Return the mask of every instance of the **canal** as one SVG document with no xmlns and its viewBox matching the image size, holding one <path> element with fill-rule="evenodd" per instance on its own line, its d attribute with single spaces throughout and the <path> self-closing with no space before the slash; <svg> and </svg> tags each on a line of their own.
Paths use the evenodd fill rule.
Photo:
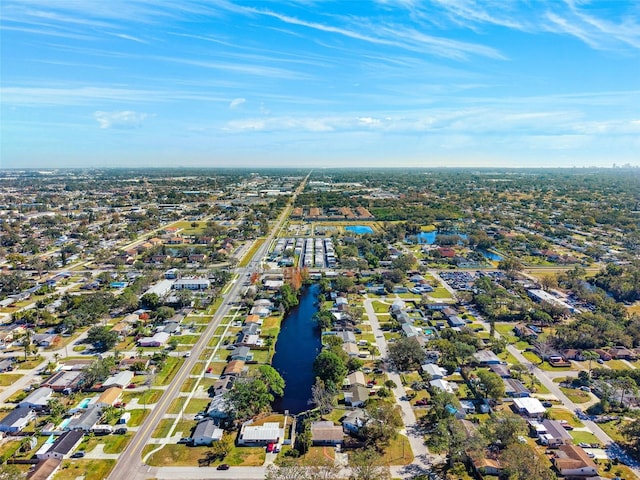
<svg viewBox="0 0 640 480">
<path fill-rule="evenodd" d="M 281 412 L 287 410 L 294 415 L 310 408 L 308 401 L 311 397 L 311 389 L 315 379 L 313 371 L 313 363 L 321 348 L 321 333 L 314 321 L 313 316 L 318 310 L 317 301 L 320 290 L 318 283 L 303 288 L 298 306 L 289 312 L 283 321 L 276 345 L 276 352 L 273 358 L 272 365 L 280 374 L 286 382 L 284 396 L 275 400 L 273 407 L 274 411 Z"/>
</svg>

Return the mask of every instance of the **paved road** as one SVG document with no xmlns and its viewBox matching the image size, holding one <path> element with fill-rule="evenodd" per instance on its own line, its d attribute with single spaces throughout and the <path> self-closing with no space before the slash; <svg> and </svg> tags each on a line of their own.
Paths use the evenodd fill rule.
<svg viewBox="0 0 640 480">
<path fill-rule="evenodd" d="M 238 276 L 224 297 L 222 302 L 211 321 L 202 333 L 199 339 L 192 349 L 190 357 L 186 359 L 183 365 L 150 414 L 139 428 L 136 434 L 120 457 L 114 469 L 108 478 L 114 480 L 130 478 L 134 475 L 138 478 L 229 478 L 228 474 L 220 472 L 224 476 L 214 477 L 208 477 L 181 475 L 174 472 L 169 476 L 164 476 L 166 467 L 153 469 L 142 462 L 142 450 L 149 440 L 157 424 L 164 416 L 174 398 L 178 397 L 183 383 L 189 375 L 214 332 L 229 311 L 232 304 L 238 299 L 246 281 L 251 272 L 259 268 L 262 259 L 268 251 L 269 247 L 275 236 L 289 216 L 294 200 L 303 189 L 309 176 L 307 176 L 298 188 L 287 206 L 283 211 L 274 225 L 268 238 L 257 250 L 249 263 L 248 267 L 235 269 Z M 264 478 L 264 471 L 258 476 L 238 477 L 233 478 Z M 200 472 L 204 469 L 195 468 L 195 472 Z M 192 473 L 192 469 L 186 469 Z M 153 474 L 148 473 L 153 470 Z"/>
<path fill-rule="evenodd" d="M 402 383 L 399 373 L 395 371 L 388 370 L 387 375 L 396 385 L 394 392 L 396 402 L 400 407 L 402 411 L 402 416 L 405 426 L 405 431 L 413 452 L 415 459 L 410 469 L 405 467 L 394 468 L 394 477 L 409 478 L 420 473 L 427 473 L 430 469 L 430 465 L 439 461 L 441 457 L 430 454 L 424 442 L 424 438 L 418 427 L 414 411 L 409 401 L 399 399 L 406 398 L 406 391 Z M 388 354 L 388 346 L 386 340 L 380 327 L 378 319 L 372 304 L 373 299 L 366 299 L 364 302 L 365 311 L 369 319 L 379 352 L 381 357 L 386 358 Z"/>
</svg>

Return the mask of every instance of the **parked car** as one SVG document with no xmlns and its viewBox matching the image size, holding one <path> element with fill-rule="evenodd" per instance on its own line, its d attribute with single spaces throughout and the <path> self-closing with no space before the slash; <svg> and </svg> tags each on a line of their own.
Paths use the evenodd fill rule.
<svg viewBox="0 0 640 480">
<path fill-rule="evenodd" d="M 269 453 L 273 452 L 274 448 L 274 443 L 268 443 L 266 448 L 266 452 Z"/>
<path fill-rule="evenodd" d="M 227 464 L 221 464 L 217 466 L 217 470 L 229 470 L 230 466 Z"/>
<path fill-rule="evenodd" d="M 206 373 L 209 374 L 212 372 L 212 367 L 209 367 L 206 369 Z"/>
<path fill-rule="evenodd" d="M 71 455 L 71 458 L 83 458 L 85 456 L 85 452 L 83 451 L 77 451 Z"/>
<path fill-rule="evenodd" d="M 176 443 L 181 444 L 188 444 L 192 443 L 192 439 L 189 437 L 183 437 Z"/>
<path fill-rule="evenodd" d="M 130 383 L 127 387 L 127 388 L 132 389 L 137 387 L 138 386 L 134 383 Z"/>
<path fill-rule="evenodd" d="M 128 429 L 125 427 L 118 427 L 120 428 L 116 428 L 113 433 L 116 434 L 122 435 L 127 433 Z"/>
<path fill-rule="evenodd" d="M 421 400 L 417 400 L 415 403 L 416 406 L 426 406 L 428 402 L 427 401 L 426 399 L 419 399 Z"/>
<path fill-rule="evenodd" d="M 189 358 L 191 354 L 191 352 L 187 352 L 182 356 L 185 358 Z"/>
</svg>

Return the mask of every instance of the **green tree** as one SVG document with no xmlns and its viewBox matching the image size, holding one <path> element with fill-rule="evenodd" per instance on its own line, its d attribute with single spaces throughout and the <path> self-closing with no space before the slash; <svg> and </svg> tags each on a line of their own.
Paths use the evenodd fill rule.
<svg viewBox="0 0 640 480">
<path fill-rule="evenodd" d="M 118 336 L 116 332 L 111 330 L 111 328 L 107 326 L 95 326 L 90 328 L 87 334 L 87 342 L 92 343 L 98 350 L 105 351 L 111 349 L 116 345 Z"/>
<path fill-rule="evenodd" d="M 317 323 L 318 327 L 322 330 L 330 329 L 333 325 L 334 318 L 332 313 L 328 310 L 324 309 L 320 309 L 319 311 L 315 313 L 313 318 Z"/>
<path fill-rule="evenodd" d="M 452 415 L 448 415 L 433 425 L 427 437 L 427 445 L 435 452 L 446 454 L 450 466 L 464 457 L 464 453 L 466 446 L 466 434 L 460 423 Z"/>
<path fill-rule="evenodd" d="M 506 475 L 509 480 L 528 480 L 532 479 L 541 480 L 556 480 L 556 476 L 545 463 L 541 457 L 532 447 L 525 443 L 516 442 L 509 445 L 500 456 L 500 460 L 504 463 L 505 467 Z"/>
<path fill-rule="evenodd" d="M 518 437 L 524 434 L 527 430 L 527 423 L 520 417 L 511 413 L 505 413 L 500 415 L 496 414 L 492 415 L 489 420 L 481 424 L 479 431 L 488 441 L 498 441 L 505 447 L 519 442 Z"/>
<path fill-rule="evenodd" d="M 24 480 L 24 473 L 22 472 L 14 465 L 4 464 L 0 464 L 0 480 Z"/>
<path fill-rule="evenodd" d="M 140 299 L 140 307 L 143 308 L 156 311 L 155 310 L 160 307 L 162 303 L 160 298 L 157 294 L 153 293 L 148 293 L 143 295 Z"/>
<path fill-rule="evenodd" d="M 262 365 L 258 367 L 258 373 L 257 377 L 265 383 L 272 394 L 280 397 L 284 395 L 285 383 L 279 372 L 269 365 Z"/>
<path fill-rule="evenodd" d="M 263 381 L 257 378 L 249 378 L 236 381 L 233 388 L 225 394 L 229 404 L 228 413 L 233 417 L 236 422 L 240 423 L 252 418 L 261 413 L 270 411 L 270 406 L 274 399 L 267 386 Z"/>
<path fill-rule="evenodd" d="M 329 382 L 335 385 L 341 385 L 347 373 L 347 368 L 343 360 L 335 353 L 329 350 L 323 350 L 315 360 L 313 366 L 315 375 L 326 383 Z"/>
<path fill-rule="evenodd" d="M 324 415 L 330 413 L 336 405 L 336 400 L 335 389 L 329 388 L 325 382 L 317 376 L 315 382 L 312 388 L 312 393 L 311 402 L 319 411 L 321 415 Z"/>
<path fill-rule="evenodd" d="M 225 458 L 229 454 L 233 448 L 234 444 L 233 437 L 230 435 L 224 434 L 222 439 L 213 443 L 211 449 L 212 452 L 215 457 L 221 460 Z"/>
<path fill-rule="evenodd" d="M 385 400 L 369 400 L 366 406 L 366 410 L 372 420 L 366 424 L 361 433 L 367 444 L 375 447 L 380 450 L 383 446 L 388 444 L 390 440 L 394 439 L 397 435 L 400 428 L 403 424 L 400 406 Z"/>
<path fill-rule="evenodd" d="M 389 480 L 391 477 L 389 467 L 382 465 L 379 453 L 375 449 L 371 449 L 357 450 L 350 454 L 349 462 L 351 469 L 350 480 Z"/>
<path fill-rule="evenodd" d="M 583 356 L 589 363 L 588 374 L 589 372 L 589 378 L 591 378 L 592 368 L 592 361 L 597 361 L 600 357 L 600 355 L 594 351 L 588 350 L 590 351 L 587 351 L 583 352 Z"/>
<path fill-rule="evenodd" d="M 505 386 L 500 376 L 490 371 L 484 370 L 479 370 L 477 374 L 479 382 L 477 386 L 479 391 L 482 392 L 485 397 L 495 401 L 499 401 L 505 396 Z"/>
<path fill-rule="evenodd" d="M 403 371 L 415 370 L 420 367 L 425 358 L 425 354 L 421 346 L 415 337 L 403 337 L 394 342 L 389 348 L 389 358 L 398 370 Z"/>
</svg>

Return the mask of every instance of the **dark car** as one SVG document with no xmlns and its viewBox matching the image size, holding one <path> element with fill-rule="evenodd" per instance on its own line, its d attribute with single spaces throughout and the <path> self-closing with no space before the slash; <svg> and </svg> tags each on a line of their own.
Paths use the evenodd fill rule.
<svg viewBox="0 0 640 480">
<path fill-rule="evenodd" d="M 120 428 L 116 428 L 113 433 L 115 434 L 122 435 L 127 433 L 127 431 L 128 431 L 126 427 L 118 427 Z"/>
<path fill-rule="evenodd" d="M 74 453 L 71 455 L 71 458 L 83 458 L 85 456 L 85 452 L 83 451 L 79 451 Z"/>
<path fill-rule="evenodd" d="M 221 464 L 217 466 L 217 470 L 229 470 L 230 466 L 227 464 Z"/>
</svg>

